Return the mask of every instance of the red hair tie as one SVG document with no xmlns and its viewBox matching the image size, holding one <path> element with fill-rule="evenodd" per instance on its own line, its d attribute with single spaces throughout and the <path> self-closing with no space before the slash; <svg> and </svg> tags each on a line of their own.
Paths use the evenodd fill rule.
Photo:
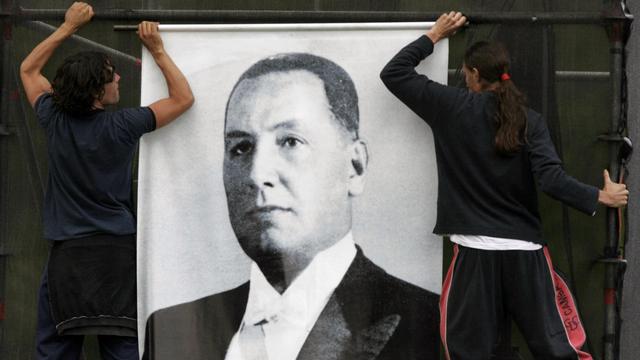
<svg viewBox="0 0 640 360">
<path fill-rule="evenodd" d="M 502 74 L 500 78 L 501 78 L 502 81 L 506 81 L 511 79 L 509 74 L 505 72 L 505 73 Z"/>
</svg>

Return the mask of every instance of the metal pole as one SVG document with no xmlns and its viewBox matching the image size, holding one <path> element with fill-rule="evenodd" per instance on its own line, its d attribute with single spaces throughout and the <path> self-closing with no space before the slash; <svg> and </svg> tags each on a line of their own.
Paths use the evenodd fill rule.
<svg viewBox="0 0 640 360">
<path fill-rule="evenodd" d="M 605 360 L 614 360 L 614 349 L 616 328 L 615 289 L 615 279 L 617 264 L 613 263 L 609 263 L 605 265 L 605 313 L 604 350 L 603 354 Z M 613 40 L 611 43 L 611 57 L 610 61 L 611 75 L 612 115 L 610 129 L 611 134 L 616 133 L 620 108 L 621 63 L 622 45 L 621 41 Z M 610 208 L 607 211 L 607 239 L 604 254 L 606 258 L 617 258 L 616 211 Z M 612 142 L 609 146 L 610 159 L 609 162 L 609 167 L 611 174 L 616 174 L 618 170 L 616 154 L 617 143 Z"/>
<path fill-rule="evenodd" d="M 386 12 L 364 11 L 284 11 L 262 10 L 163 10 L 141 9 L 108 9 L 96 11 L 94 19 L 99 20 L 139 21 L 146 20 L 187 22 L 224 23 L 283 23 L 290 22 L 294 23 L 305 22 L 313 23 L 318 22 L 395 22 L 432 21 L 438 18 L 443 12 Z M 597 12 L 554 13 L 546 12 L 479 12 L 466 14 L 471 24 L 479 24 L 601 24 L 622 19 L 617 14 L 605 14 Z M 36 9 L 18 8 L 11 12 L 1 12 L 0 17 L 11 17 L 24 20 L 63 20 L 66 9 Z"/>
<path fill-rule="evenodd" d="M 617 360 L 617 343 L 616 339 L 618 318 L 616 308 L 617 294 L 616 279 L 619 263 L 617 224 L 617 209 L 607 208 L 607 237 L 603 255 L 608 260 L 605 264 L 604 298 L 605 308 L 605 322 L 603 340 L 603 360 Z M 622 106 L 621 99 L 624 53 L 624 44 L 628 28 L 632 18 L 623 19 L 609 23 L 607 27 L 610 43 L 610 65 L 611 97 L 612 103 L 609 136 L 613 138 L 617 135 Z M 612 140 L 609 144 L 609 168 L 614 177 L 619 170 L 617 154 L 618 142 Z M 624 17 L 627 12 L 622 1 L 612 1 L 610 9 L 606 12 Z"/>
<path fill-rule="evenodd" d="M 119 59 L 127 63 L 140 64 L 140 59 L 107 46 L 98 43 L 77 35 L 72 35 L 69 39 L 71 41 L 96 50 L 104 52 L 111 56 L 114 59 Z M 24 23 L 27 28 L 50 34 L 58 28 L 40 21 L 29 21 Z"/>
<path fill-rule="evenodd" d="M 610 76 L 609 72 L 605 71 L 576 71 L 560 70 L 556 70 L 554 78 L 555 81 L 608 81 Z M 457 69 L 448 69 L 448 76 L 453 77 L 457 75 Z"/>
<path fill-rule="evenodd" d="M 608 81 L 610 76 L 609 71 L 579 71 L 559 70 L 555 70 L 555 81 Z M 457 75 L 457 69 L 448 69 L 448 76 L 453 77 Z"/>
</svg>

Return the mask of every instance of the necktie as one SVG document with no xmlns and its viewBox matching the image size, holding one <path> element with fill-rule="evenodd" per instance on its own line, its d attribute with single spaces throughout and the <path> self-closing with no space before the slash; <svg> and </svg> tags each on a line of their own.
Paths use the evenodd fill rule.
<svg viewBox="0 0 640 360">
<path fill-rule="evenodd" d="M 266 360 L 268 357 L 265 342 L 265 335 L 263 325 L 267 323 L 267 320 L 262 320 L 254 324 L 245 323 L 240 332 L 240 347 L 244 360 Z"/>
</svg>

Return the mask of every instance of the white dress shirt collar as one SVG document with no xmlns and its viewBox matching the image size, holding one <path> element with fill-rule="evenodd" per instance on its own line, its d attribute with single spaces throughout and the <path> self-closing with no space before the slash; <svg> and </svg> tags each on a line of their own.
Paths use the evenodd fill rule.
<svg viewBox="0 0 640 360">
<path fill-rule="evenodd" d="M 250 326 L 264 320 L 268 321 L 262 326 L 265 336 L 265 345 L 267 353 L 263 359 L 295 360 L 311 330 L 335 289 L 339 284 L 353 261 L 357 252 L 351 231 L 345 237 L 330 247 L 320 252 L 289 286 L 282 295 L 273 288 L 255 263 L 251 267 L 249 296 L 245 312 L 240 328 L 232 340 L 226 355 L 226 360 L 236 360 L 243 359 L 238 338 L 243 326 Z"/>
<path fill-rule="evenodd" d="M 320 252 L 289 286 L 282 295 L 273 288 L 255 262 L 251 264 L 250 287 L 248 301 L 243 321 L 256 323 L 266 318 L 266 320 L 280 313 L 291 321 L 297 322 L 302 321 L 308 322 L 309 314 L 315 313 L 318 308 L 322 309 L 328 299 L 340 282 L 356 255 L 356 250 L 351 231 L 345 237 L 330 247 Z"/>
</svg>

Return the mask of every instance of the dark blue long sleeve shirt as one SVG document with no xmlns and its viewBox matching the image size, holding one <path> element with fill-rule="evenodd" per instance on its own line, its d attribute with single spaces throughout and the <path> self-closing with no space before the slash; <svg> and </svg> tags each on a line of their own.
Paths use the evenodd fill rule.
<svg viewBox="0 0 640 360">
<path fill-rule="evenodd" d="M 550 137 L 546 123 L 542 116 L 531 109 L 527 110 L 526 144 L 517 152 L 509 155 L 501 155 L 495 149 L 494 140 L 496 132 L 494 117 L 496 109 L 496 99 L 494 94 L 488 91 L 475 93 L 465 89 L 442 85 L 416 72 L 415 67 L 433 52 L 433 44 L 428 37 L 422 36 L 402 49 L 385 67 L 380 75 L 387 88 L 431 127 L 434 137 L 438 174 L 438 189 L 437 220 L 433 233 L 442 234 L 481 235 L 523 240 L 544 244 L 537 201 L 536 182 L 541 190 L 554 198 L 588 214 L 593 214 L 597 208 L 598 188 L 580 182 L 565 173 Z"/>
</svg>

